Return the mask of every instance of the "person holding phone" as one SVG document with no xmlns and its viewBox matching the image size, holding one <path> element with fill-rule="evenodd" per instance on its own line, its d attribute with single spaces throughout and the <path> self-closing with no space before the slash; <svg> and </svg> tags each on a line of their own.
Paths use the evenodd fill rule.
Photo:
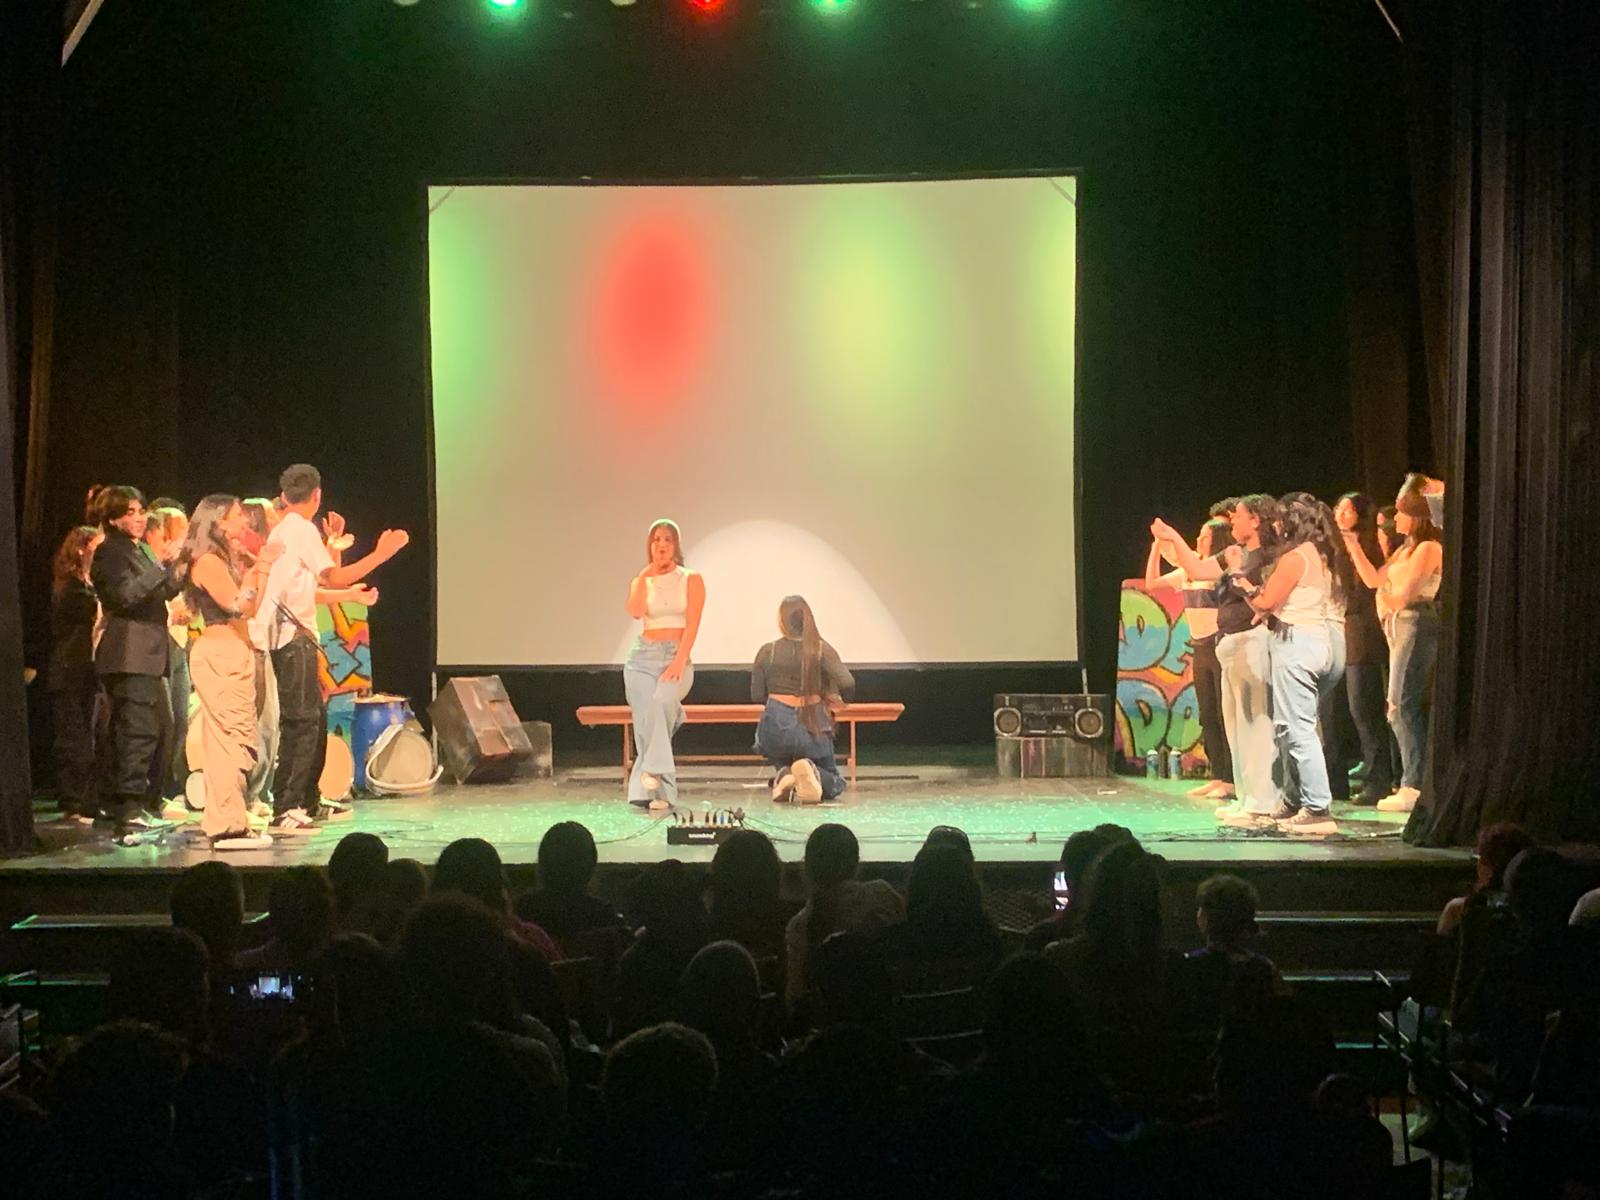
<svg viewBox="0 0 1600 1200">
<path fill-rule="evenodd" d="M 692 686 L 694 675 L 691 654 L 704 610 L 706 591 L 701 574 L 684 567 L 680 529 L 674 521 L 664 518 L 653 521 L 647 533 L 647 564 L 630 582 L 625 609 L 630 617 L 641 620 L 641 630 L 630 651 L 623 673 L 625 690 L 632 713 L 636 753 L 628 781 L 628 803 L 659 812 L 671 810 L 677 794 L 671 739 L 683 721 L 682 700 Z"/>
</svg>

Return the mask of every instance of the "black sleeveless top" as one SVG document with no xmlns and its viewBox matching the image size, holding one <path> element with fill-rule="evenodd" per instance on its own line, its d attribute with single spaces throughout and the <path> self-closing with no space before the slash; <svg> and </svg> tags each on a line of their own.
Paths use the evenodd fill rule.
<svg viewBox="0 0 1600 1200">
<path fill-rule="evenodd" d="M 238 618 L 238 614 L 225 608 L 216 601 L 205 588 L 197 584 L 193 584 L 188 588 L 190 602 L 195 611 L 203 620 L 207 626 L 227 623 Z M 231 576 L 233 571 L 230 565 L 229 570 Z"/>
</svg>

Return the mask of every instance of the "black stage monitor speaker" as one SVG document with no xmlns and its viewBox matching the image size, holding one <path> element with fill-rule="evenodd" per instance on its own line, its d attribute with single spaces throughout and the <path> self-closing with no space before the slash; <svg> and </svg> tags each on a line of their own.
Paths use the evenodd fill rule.
<svg viewBox="0 0 1600 1200">
<path fill-rule="evenodd" d="M 533 757 L 533 746 L 516 713 L 498 676 L 452 678 L 443 684 L 429 709 L 443 762 L 459 783 L 500 782 L 510 778 L 519 763 Z"/>
<path fill-rule="evenodd" d="M 997 771 L 1004 777 L 1108 777 L 1110 730 L 1107 696 L 1078 694 L 996 694 L 994 710 Z"/>
</svg>

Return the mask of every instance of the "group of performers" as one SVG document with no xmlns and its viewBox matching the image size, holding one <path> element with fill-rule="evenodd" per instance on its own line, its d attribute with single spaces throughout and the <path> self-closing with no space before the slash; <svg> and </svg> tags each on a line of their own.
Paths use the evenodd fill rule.
<svg viewBox="0 0 1600 1200">
<path fill-rule="evenodd" d="M 283 472 L 275 501 L 207 495 L 187 517 L 169 502 L 147 511 L 139 489 L 120 485 L 95 490 L 91 523 L 69 533 L 57 556 L 51 681 L 65 806 L 77 821 L 107 820 L 124 845 L 161 826 L 160 803 L 176 713 L 175 680 L 186 677 L 199 701 L 206 803 L 200 827 L 216 850 L 257 848 L 345 813 L 319 796 L 326 714 L 317 671 L 316 605 L 378 599 L 362 580 L 407 544 L 406 532 L 386 529 L 370 553 L 349 565 L 339 560 L 350 540 L 337 513 L 315 526 L 323 498 L 317 468 L 299 463 Z M 1363 752 L 1367 794 L 1384 810 L 1409 811 L 1420 793 L 1427 754 L 1426 704 L 1439 634 L 1440 494 L 1438 482 L 1413 476 L 1384 515 L 1363 494 L 1346 494 L 1333 508 L 1307 493 L 1243 496 L 1218 503 L 1192 546 L 1165 520 L 1154 520 L 1145 581 L 1182 588 L 1189 617 L 1197 698 L 1213 779 L 1195 793 L 1225 801 L 1216 814 L 1224 823 L 1311 836 L 1333 834 L 1331 769 L 1320 730 L 1341 679 Z M 679 527 L 665 518 L 648 527 L 645 565 L 629 583 L 625 611 L 642 624 L 622 670 L 638 750 L 626 788 L 630 805 L 670 812 L 678 796 L 672 738 L 682 723 L 707 590 L 703 576 L 685 566 Z M 799 595 L 778 604 L 778 637 L 759 648 L 751 668 L 751 699 L 764 705 L 754 745 L 773 767 L 772 798 L 809 804 L 836 798 L 845 788 L 834 753 L 832 713 L 853 692 L 854 680 Z M 84 751 L 97 703 L 109 707 L 98 797 L 85 779 Z"/>
<path fill-rule="evenodd" d="M 137 845 L 145 835 L 171 824 L 163 810 L 173 754 L 183 755 L 182 738 L 173 736 L 188 714 L 188 687 L 198 700 L 205 799 L 200 828 L 216 851 L 270 847 L 272 837 L 310 833 L 321 822 L 348 815 L 348 807 L 321 799 L 319 783 L 326 747 L 326 707 L 319 681 L 316 605 L 351 600 L 370 605 L 379 599 L 364 577 L 407 545 L 405 531 L 385 530 L 370 553 L 347 565 L 339 560 L 350 540 L 337 513 L 315 524 L 323 499 L 318 469 L 299 463 L 283 471 L 276 500 L 243 501 L 226 493 L 208 495 L 189 513 L 170 500 L 146 509 L 143 493 L 128 484 L 95 488 L 88 499 L 88 523 L 70 532 L 56 557 L 50 685 L 56 726 L 58 784 L 69 820 L 110 824 L 117 844 Z"/>
<path fill-rule="evenodd" d="M 1154 520 L 1145 583 L 1182 588 L 1190 627 L 1197 703 L 1213 779 L 1192 794 L 1226 801 L 1215 813 L 1227 825 L 1320 837 L 1338 832 L 1332 814 L 1334 758 L 1325 742 L 1340 681 L 1364 757 L 1365 796 L 1382 811 L 1407 812 L 1416 804 L 1424 778 L 1428 745 L 1427 708 L 1439 638 L 1443 484 L 1423 476 L 1411 476 L 1400 491 L 1393 509 L 1380 514 L 1368 496 L 1348 492 L 1332 507 L 1303 491 L 1280 499 L 1258 493 L 1218 502 L 1193 547 L 1165 520 Z M 1162 559 L 1176 563 L 1176 570 L 1161 575 Z"/>
<path fill-rule="evenodd" d="M 695 671 L 690 657 L 703 614 L 706 592 L 702 575 L 684 566 L 680 531 L 675 522 L 663 518 L 651 524 L 646 541 L 646 566 L 631 580 L 625 605 L 628 615 L 642 622 L 622 672 L 638 750 L 628 782 L 628 803 L 657 812 L 671 811 L 678 793 L 671 739 L 684 720 L 682 702 L 692 685 Z M 815 803 L 836 798 L 846 786 L 835 758 L 831 712 L 852 693 L 855 681 L 833 647 L 820 637 L 811 608 L 801 596 L 784 597 L 777 612 L 780 637 L 759 648 L 751 672 L 751 699 L 765 706 L 756 730 L 755 747 L 774 768 L 773 800 Z"/>
</svg>

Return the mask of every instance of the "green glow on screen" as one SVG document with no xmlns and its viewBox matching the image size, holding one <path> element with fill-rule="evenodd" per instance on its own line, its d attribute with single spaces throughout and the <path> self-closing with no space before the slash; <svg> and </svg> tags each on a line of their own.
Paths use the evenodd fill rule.
<svg viewBox="0 0 1600 1200">
<path fill-rule="evenodd" d="M 474 432 L 482 428 L 486 397 L 494 394 L 500 382 L 496 370 L 509 362 L 501 347 L 503 306 L 499 301 L 500 276 L 496 274 L 492 247 L 497 231 L 489 222 L 453 219 L 448 199 L 439 199 L 449 189 L 434 189 L 429 200 L 439 206 L 429 226 L 429 295 L 432 353 L 433 403 L 437 454 L 441 460 L 456 460 L 483 445 Z"/>
<path fill-rule="evenodd" d="M 1026 331 L 1027 342 L 1019 350 L 1025 361 L 1037 362 L 1060 393 L 1063 410 L 1071 410 L 1075 363 L 1076 247 L 1077 179 L 1069 177 L 1049 182 L 1063 191 L 1061 206 L 1042 212 L 1027 236 L 1018 239 L 1018 247 L 1025 257 L 1018 269 L 1018 278 L 1024 280 L 1032 301 L 1024 308 L 1029 316 Z"/>
<path fill-rule="evenodd" d="M 925 440 L 943 431 L 925 409 L 939 384 L 929 369 L 939 356 L 928 353 L 927 341 L 951 326 L 937 251 L 909 209 L 888 194 L 833 195 L 822 200 L 793 246 L 799 310 L 797 327 L 810 351 L 810 390 L 851 435 L 844 443 L 875 452 L 894 441 Z"/>
</svg>

